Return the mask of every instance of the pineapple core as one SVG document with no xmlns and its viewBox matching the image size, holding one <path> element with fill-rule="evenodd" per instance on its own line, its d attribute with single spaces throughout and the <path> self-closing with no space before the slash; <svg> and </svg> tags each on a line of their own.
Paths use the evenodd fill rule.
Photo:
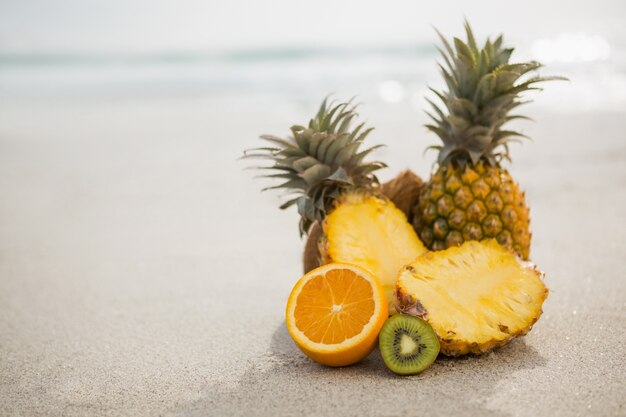
<svg viewBox="0 0 626 417">
<path fill-rule="evenodd" d="M 466 242 L 462 246 L 425 254 L 404 268 L 398 279 L 399 298 L 410 299 L 424 315 L 441 340 L 442 352 L 449 355 L 458 355 L 468 353 L 481 353 L 506 343 L 515 336 L 525 334 L 540 316 L 542 305 L 548 294 L 538 271 L 522 266 L 516 257 L 493 240 L 479 242 Z"/>
<path fill-rule="evenodd" d="M 350 263 L 369 270 L 380 282 L 390 303 L 394 300 L 393 295 L 398 273 L 403 266 L 412 261 L 426 251 L 411 225 L 407 221 L 405 215 L 390 201 L 358 193 L 349 193 L 341 197 L 337 205 L 325 221 L 323 227 L 327 242 L 326 253 L 333 261 Z"/>
</svg>

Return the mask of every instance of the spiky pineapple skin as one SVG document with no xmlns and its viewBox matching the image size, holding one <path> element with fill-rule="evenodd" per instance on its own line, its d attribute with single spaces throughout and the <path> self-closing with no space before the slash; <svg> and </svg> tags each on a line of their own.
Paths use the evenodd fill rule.
<svg viewBox="0 0 626 417">
<path fill-rule="evenodd" d="M 480 162 L 474 164 L 468 163 L 461 166 L 450 164 L 442 164 L 421 191 L 419 201 L 414 207 L 413 225 L 422 241 L 430 250 L 440 250 L 459 245 L 468 240 L 496 239 L 498 243 L 514 252 L 521 258 L 525 260 L 529 259 L 531 238 L 529 209 L 525 200 L 525 194 L 507 171 L 499 166 Z"/>
</svg>

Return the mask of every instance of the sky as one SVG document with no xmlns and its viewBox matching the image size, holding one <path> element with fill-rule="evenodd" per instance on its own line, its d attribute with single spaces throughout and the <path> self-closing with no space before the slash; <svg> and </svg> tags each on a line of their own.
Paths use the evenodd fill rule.
<svg viewBox="0 0 626 417">
<path fill-rule="evenodd" d="M 506 1 L 437 1 L 400 0 L 372 1 L 345 0 L 341 1 L 320 0 L 303 2 L 290 0 L 259 1 L 138 0 L 1 0 L 0 5 L 0 52 L 85 52 L 146 53 L 164 51 L 216 51 L 301 46 L 413 44 L 421 40 L 434 41 L 433 25 L 448 33 L 458 33 L 464 15 L 469 18 L 479 36 L 505 31 L 511 40 L 527 39 L 531 34 L 536 37 L 550 37 L 562 32 L 587 32 L 611 39 L 626 39 L 623 18 L 626 14 L 626 3 L 622 0 L 585 1 L 577 0 L 527 0 L 516 4 Z"/>
</svg>

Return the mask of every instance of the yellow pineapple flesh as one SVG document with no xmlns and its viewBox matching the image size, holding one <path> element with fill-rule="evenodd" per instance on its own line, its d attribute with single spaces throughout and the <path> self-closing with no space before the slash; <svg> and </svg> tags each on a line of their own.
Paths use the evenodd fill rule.
<svg viewBox="0 0 626 417">
<path fill-rule="evenodd" d="M 323 222 L 323 238 L 320 245 L 321 258 L 324 263 L 332 261 L 349 263 L 365 268 L 378 278 L 384 289 L 388 300 L 392 303 L 394 299 L 393 295 L 399 270 L 405 265 L 424 253 L 426 249 L 407 220 L 405 214 L 390 201 L 359 192 L 345 193 L 338 199 L 335 207 Z"/>
<path fill-rule="evenodd" d="M 409 314 L 417 315 L 428 321 L 439 337 L 442 354 L 453 356 L 484 353 L 507 343 L 515 337 L 526 334 L 541 315 L 542 305 L 549 293 L 542 280 L 542 273 L 521 261 L 491 238 L 481 242 L 469 241 L 459 246 L 436 252 L 428 252 L 401 269 L 397 282 L 397 301 L 398 309 Z"/>
</svg>

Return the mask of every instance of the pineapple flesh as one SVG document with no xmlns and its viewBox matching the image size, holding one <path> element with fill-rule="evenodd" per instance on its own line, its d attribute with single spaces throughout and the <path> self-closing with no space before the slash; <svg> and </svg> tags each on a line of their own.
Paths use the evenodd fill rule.
<svg viewBox="0 0 626 417">
<path fill-rule="evenodd" d="M 401 267 L 427 251 L 406 219 L 406 215 L 390 201 L 358 192 L 345 194 L 337 201 L 337 206 L 327 217 L 323 223 L 324 238 L 320 241 L 320 252 L 325 263 L 331 261 L 352 263 L 368 270 L 378 278 L 385 291 L 388 300 L 393 303 L 393 294 L 398 273 Z"/>
<path fill-rule="evenodd" d="M 419 198 L 419 190 L 423 186 L 423 182 L 419 176 L 409 170 L 404 170 L 393 179 L 381 185 L 380 190 L 384 196 L 406 215 L 408 223 L 412 223 L 412 209 Z M 303 264 L 304 274 L 330 261 L 327 254 L 321 253 L 325 251 L 324 246 L 320 252 L 320 239 L 323 235 L 323 230 L 319 223 L 315 222 L 309 230 L 303 256 Z M 419 251 L 426 251 L 425 247 L 421 243 Z M 407 263 L 415 258 L 415 256 L 407 260 Z M 395 283 L 395 275 L 393 279 Z"/>
<path fill-rule="evenodd" d="M 419 201 L 413 208 L 413 224 L 420 237 L 430 250 L 439 250 L 458 245 L 465 241 L 493 238 L 525 259 L 529 259 L 531 237 L 529 211 L 522 190 L 500 163 L 505 159 L 510 161 L 508 144 L 525 136 L 504 126 L 511 120 L 528 118 L 512 111 L 527 102 L 520 98 L 525 91 L 538 89 L 539 82 L 564 78 L 539 76 L 535 72 L 543 66 L 537 62 L 510 63 L 513 48 L 504 47 L 502 35 L 494 41 L 487 39 L 483 47 L 478 47 L 470 26 L 466 23 L 467 42 L 454 38 L 452 45 L 440 34 L 443 45 L 441 52 L 443 62 L 438 66 L 448 88 L 444 91 L 431 90 L 439 101 L 439 105 L 429 100 L 433 112 L 426 112 L 433 122 L 425 126 L 440 138 L 442 144 L 431 148 L 438 150 L 438 168 L 430 180 L 421 190 Z"/>
<path fill-rule="evenodd" d="M 479 242 L 472 241 L 442 251 L 426 253 L 404 267 L 398 276 L 396 292 L 398 310 L 410 314 L 417 315 L 428 321 L 440 339 L 442 354 L 453 356 L 484 353 L 507 343 L 515 337 L 526 334 L 542 314 L 542 305 L 549 293 L 542 280 L 543 274 L 533 267 L 523 263 L 509 251 L 492 239 Z"/>
</svg>

